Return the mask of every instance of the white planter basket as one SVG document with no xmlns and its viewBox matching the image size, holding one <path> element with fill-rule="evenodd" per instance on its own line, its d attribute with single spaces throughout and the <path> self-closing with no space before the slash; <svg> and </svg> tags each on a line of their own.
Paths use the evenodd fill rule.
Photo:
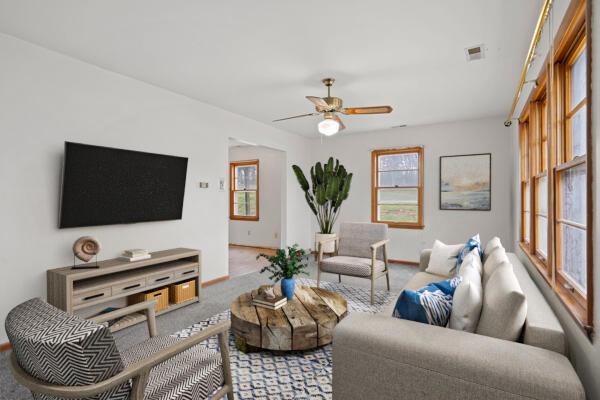
<svg viewBox="0 0 600 400">
<path fill-rule="evenodd" d="M 315 233 L 315 250 L 318 251 L 319 249 L 319 243 L 321 240 L 335 238 L 338 236 L 334 233 L 328 234 Z M 323 246 L 323 252 L 326 253 L 333 253 L 335 250 L 335 241 L 329 241 L 331 242 L 324 243 Z"/>
</svg>

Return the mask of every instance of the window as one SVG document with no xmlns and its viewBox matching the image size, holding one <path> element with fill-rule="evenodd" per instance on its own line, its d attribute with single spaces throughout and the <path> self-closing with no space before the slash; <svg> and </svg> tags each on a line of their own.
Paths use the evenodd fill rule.
<svg viewBox="0 0 600 400">
<path fill-rule="evenodd" d="M 423 147 L 412 147 L 398 149 L 372 151 L 372 221 L 385 223 L 394 228 L 406 228 L 423 229 Z"/>
<path fill-rule="evenodd" d="M 533 189 L 533 208 L 534 212 L 533 225 L 534 236 L 533 241 L 535 251 L 534 253 L 545 267 L 544 272 L 549 274 L 547 261 L 548 259 L 548 176 L 547 172 L 548 122 L 548 108 L 546 98 L 546 88 L 545 83 L 540 86 L 536 92 L 536 97 L 530 108 L 535 120 L 535 126 L 529 133 L 533 137 L 531 150 L 532 156 L 531 162 L 534 164 L 531 168 Z M 545 77 L 538 81 L 545 82 Z"/>
<path fill-rule="evenodd" d="M 230 219 L 235 220 L 247 220 L 258 221 L 259 217 L 259 160 L 251 160 L 249 161 L 238 161 L 230 163 Z"/>
<path fill-rule="evenodd" d="M 573 20 L 566 21 L 558 32 L 564 32 L 538 81 L 539 86 L 533 94 L 520 119 L 519 136 L 520 152 L 521 222 L 521 248 L 528 256 L 582 327 L 591 333 L 593 319 L 592 252 L 592 236 L 588 228 L 592 220 L 592 210 L 589 203 L 591 182 L 588 172 L 591 156 L 588 151 L 591 134 L 589 128 L 589 66 L 585 14 L 586 2 L 571 2 Z M 551 71 L 552 81 L 545 79 Z"/>
<path fill-rule="evenodd" d="M 587 95 L 586 50 L 585 35 L 581 35 L 574 43 L 570 51 L 566 54 L 562 63 L 564 89 L 564 127 L 559 149 L 561 161 L 556 167 L 556 193 L 557 205 L 556 226 L 557 276 L 558 284 L 572 295 L 579 304 L 584 306 L 588 288 L 587 279 L 587 164 L 587 115 L 586 111 Z"/>
</svg>

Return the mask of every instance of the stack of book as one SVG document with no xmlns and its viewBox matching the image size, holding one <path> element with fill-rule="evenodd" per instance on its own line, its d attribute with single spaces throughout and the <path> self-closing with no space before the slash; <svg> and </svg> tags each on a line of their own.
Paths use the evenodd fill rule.
<svg viewBox="0 0 600 400">
<path fill-rule="evenodd" d="M 143 260 L 151 258 L 151 256 L 148 251 L 149 250 L 141 249 L 129 249 L 131 250 L 127 250 L 123 251 L 122 255 L 120 258 L 122 259 L 130 262 Z"/>
<path fill-rule="evenodd" d="M 266 308 L 268 309 L 275 310 L 280 308 L 287 304 L 287 298 L 283 296 L 277 296 L 271 299 L 267 297 L 263 294 L 259 294 L 256 298 L 254 298 L 252 302 L 253 306 Z"/>
</svg>

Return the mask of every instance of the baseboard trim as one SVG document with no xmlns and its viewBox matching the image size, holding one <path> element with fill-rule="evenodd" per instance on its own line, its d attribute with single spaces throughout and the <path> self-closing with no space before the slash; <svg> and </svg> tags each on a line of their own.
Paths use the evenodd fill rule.
<svg viewBox="0 0 600 400">
<path fill-rule="evenodd" d="M 421 264 L 418 262 L 411 261 L 396 259 L 388 259 L 388 262 L 391 263 L 396 264 L 400 264 L 410 266 L 418 267 Z"/>
<path fill-rule="evenodd" d="M 229 243 L 229 246 L 233 247 L 237 247 L 253 249 L 260 250 L 276 250 L 280 249 L 278 247 L 260 246 L 243 245 L 239 244 Z"/>
<path fill-rule="evenodd" d="M 0 346 L 0 352 L 4 352 L 10 350 L 12 347 L 10 343 L 8 342 L 4 343 L 1 343 Z"/>
<path fill-rule="evenodd" d="M 226 281 L 230 279 L 230 275 L 226 275 L 209 281 L 202 282 L 201 285 L 202 288 L 206 288 L 207 287 L 221 282 Z"/>
</svg>

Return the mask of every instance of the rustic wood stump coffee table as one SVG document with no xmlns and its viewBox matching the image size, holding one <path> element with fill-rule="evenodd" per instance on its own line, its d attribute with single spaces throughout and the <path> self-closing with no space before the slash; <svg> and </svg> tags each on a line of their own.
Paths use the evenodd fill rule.
<svg viewBox="0 0 600 400">
<path fill-rule="evenodd" d="M 294 298 L 284 306 L 276 310 L 252 306 L 252 298 L 258 295 L 258 289 L 241 295 L 231 304 L 231 329 L 235 336 L 238 349 L 245 352 L 262 349 L 281 351 L 300 350 L 311 349 L 331 343 L 333 330 L 337 323 L 347 315 L 347 302 L 341 295 L 324 289 L 297 284 Z M 280 294 L 280 288 L 276 285 L 275 290 L 276 294 Z"/>
</svg>

